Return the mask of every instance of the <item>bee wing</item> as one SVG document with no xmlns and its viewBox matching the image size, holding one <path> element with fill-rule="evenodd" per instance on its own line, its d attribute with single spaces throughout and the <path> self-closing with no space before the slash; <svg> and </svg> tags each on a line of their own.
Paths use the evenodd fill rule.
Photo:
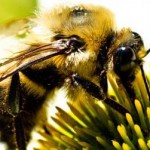
<svg viewBox="0 0 150 150">
<path fill-rule="evenodd" d="M 67 45 L 63 43 L 65 42 L 63 40 L 60 40 L 53 42 L 49 44 L 36 47 L 37 48 L 30 49 L 16 53 L 11 57 L 5 60 L 4 62 L 0 63 L 0 81 L 1 81 L 10 76 L 16 73 L 17 72 L 22 70 L 32 65 L 42 61 L 53 57 L 59 55 L 65 54 L 65 51 L 68 50 Z"/>
</svg>

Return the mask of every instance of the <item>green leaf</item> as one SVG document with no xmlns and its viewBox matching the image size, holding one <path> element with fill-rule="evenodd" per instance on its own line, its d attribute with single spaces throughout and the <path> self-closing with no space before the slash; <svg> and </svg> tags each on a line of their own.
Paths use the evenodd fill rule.
<svg viewBox="0 0 150 150">
<path fill-rule="evenodd" d="M 0 0 L 0 24 L 14 20 L 22 18 L 33 15 L 35 11 L 35 10 L 37 7 L 37 0 Z"/>
</svg>

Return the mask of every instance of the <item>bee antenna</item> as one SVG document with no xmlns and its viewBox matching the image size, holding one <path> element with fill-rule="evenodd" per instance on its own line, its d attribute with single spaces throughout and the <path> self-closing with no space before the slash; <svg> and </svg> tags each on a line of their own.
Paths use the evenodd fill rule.
<svg viewBox="0 0 150 150">
<path fill-rule="evenodd" d="M 143 67 L 143 65 L 140 65 L 140 67 L 142 75 L 145 85 L 146 89 L 149 99 L 150 99 L 150 91 L 149 88 L 150 90 L 149 86 L 145 73 Z M 150 48 L 149 51 L 147 54 L 150 52 Z"/>
<path fill-rule="evenodd" d="M 146 55 L 144 56 L 147 56 L 149 54 L 150 50 L 150 48 L 146 51 Z"/>
</svg>

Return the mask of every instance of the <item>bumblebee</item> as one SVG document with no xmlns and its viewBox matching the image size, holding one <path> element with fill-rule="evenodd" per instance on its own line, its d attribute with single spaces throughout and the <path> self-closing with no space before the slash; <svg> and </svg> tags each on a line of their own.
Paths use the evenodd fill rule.
<svg viewBox="0 0 150 150">
<path fill-rule="evenodd" d="M 10 149 L 16 149 L 25 150 L 26 146 L 30 139 L 31 132 L 35 126 L 44 126 L 44 122 L 47 122 L 46 113 L 46 105 L 47 101 L 50 101 L 54 94 L 54 92 L 61 88 L 65 88 L 67 99 L 75 104 L 78 100 L 87 99 L 95 100 L 95 98 L 102 100 L 123 115 L 129 111 L 107 95 L 108 88 L 107 81 L 107 74 L 108 70 L 115 74 L 126 90 L 131 97 L 131 100 L 136 98 L 132 86 L 132 81 L 134 80 L 136 72 L 140 67 L 142 71 L 142 58 L 147 55 L 148 51 L 144 47 L 144 45 L 140 35 L 127 28 L 117 31 L 114 16 L 111 11 L 104 7 L 91 5 L 77 5 L 79 6 L 65 7 L 59 7 L 53 10 L 42 12 L 38 14 L 36 18 L 32 20 L 32 25 L 22 27 L 18 33 L 11 33 L 17 37 L 17 43 L 15 47 L 11 46 L 1 49 L 2 52 L 8 52 L 7 55 L 1 55 L 0 68 L 0 119 L 1 141 L 7 142 Z M 25 31 L 25 38 L 18 38 L 23 31 Z M 143 74 L 145 81 L 146 82 L 145 74 Z"/>
</svg>

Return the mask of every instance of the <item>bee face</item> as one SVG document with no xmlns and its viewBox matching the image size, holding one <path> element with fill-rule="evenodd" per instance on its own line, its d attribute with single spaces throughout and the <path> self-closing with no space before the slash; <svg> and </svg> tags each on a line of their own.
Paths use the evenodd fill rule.
<svg viewBox="0 0 150 150">
<path fill-rule="evenodd" d="M 58 8 L 50 12 L 46 12 L 42 13 L 38 19 L 40 20 L 40 26 L 44 27 L 48 32 L 50 31 L 53 35 L 51 38 L 52 41 L 58 39 L 56 40 L 61 39 L 65 37 L 76 37 L 83 43 L 84 43 L 82 46 L 77 48 L 77 50 L 67 55 L 63 56 L 57 56 L 54 58 L 52 58 L 52 60 L 57 66 L 59 68 L 65 72 L 68 70 L 68 72 L 77 72 L 81 75 L 83 75 L 83 70 L 82 72 L 80 68 L 86 68 L 87 72 L 85 71 L 84 70 L 84 75 L 89 75 L 95 66 L 95 62 L 97 58 L 100 48 L 107 37 L 113 32 L 115 32 L 115 26 L 113 14 L 107 9 L 103 7 L 97 6 L 81 5 L 77 5 L 79 6 Z"/>
</svg>

